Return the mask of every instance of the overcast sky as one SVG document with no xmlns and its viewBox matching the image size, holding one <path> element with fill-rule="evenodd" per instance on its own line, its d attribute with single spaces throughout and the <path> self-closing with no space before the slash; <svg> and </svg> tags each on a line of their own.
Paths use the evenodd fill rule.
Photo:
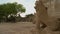
<svg viewBox="0 0 60 34">
<path fill-rule="evenodd" d="M 18 2 L 20 4 L 24 4 L 22 5 L 26 8 L 26 12 L 21 14 L 21 16 L 25 16 L 26 14 L 30 14 L 35 12 L 34 6 L 35 4 L 35 0 L 0 0 L 0 4 L 11 2 Z"/>
</svg>

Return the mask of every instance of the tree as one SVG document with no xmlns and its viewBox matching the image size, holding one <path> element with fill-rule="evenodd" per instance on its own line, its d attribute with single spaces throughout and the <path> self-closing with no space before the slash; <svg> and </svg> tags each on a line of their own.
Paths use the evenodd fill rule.
<svg viewBox="0 0 60 34">
<path fill-rule="evenodd" d="M 16 2 L 12 3 L 0 4 L 0 19 L 1 19 L 5 16 L 7 19 L 9 15 L 11 15 L 15 16 L 18 12 L 23 13 L 21 12 L 25 12 L 26 9 L 24 8 L 22 4 L 18 4 Z"/>
<path fill-rule="evenodd" d="M 26 20 L 30 22 L 34 21 L 33 20 L 34 15 L 33 14 L 30 14 L 26 15 Z"/>
</svg>

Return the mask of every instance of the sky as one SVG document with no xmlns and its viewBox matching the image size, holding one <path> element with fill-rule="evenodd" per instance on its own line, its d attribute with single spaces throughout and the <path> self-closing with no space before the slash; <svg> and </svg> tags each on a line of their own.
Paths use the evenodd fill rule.
<svg viewBox="0 0 60 34">
<path fill-rule="evenodd" d="M 35 11 L 34 7 L 35 5 L 35 1 L 37 0 L 0 0 L 0 4 L 11 2 L 11 3 L 14 2 L 18 2 L 16 3 L 21 4 L 26 8 L 26 12 L 24 13 L 19 14 L 23 17 L 25 17 L 25 15 L 30 14 L 32 13 L 33 15 Z"/>
</svg>

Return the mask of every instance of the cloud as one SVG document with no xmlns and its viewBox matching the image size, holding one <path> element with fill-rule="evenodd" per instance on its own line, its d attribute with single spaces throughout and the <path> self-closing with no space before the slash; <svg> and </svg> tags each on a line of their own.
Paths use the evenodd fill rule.
<svg viewBox="0 0 60 34">
<path fill-rule="evenodd" d="M 20 3 L 24 5 L 25 8 L 26 6 L 26 13 L 24 14 L 28 14 L 36 12 L 35 11 L 34 6 L 35 0 L 19 0 L 18 3 Z"/>
<path fill-rule="evenodd" d="M 17 2 L 19 0 L 0 0 L 0 4 L 11 2 Z"/>
</svg>

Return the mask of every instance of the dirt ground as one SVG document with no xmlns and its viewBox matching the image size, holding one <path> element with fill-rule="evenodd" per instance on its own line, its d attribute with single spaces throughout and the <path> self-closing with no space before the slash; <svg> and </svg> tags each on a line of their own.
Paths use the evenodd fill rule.
<svg viewBox="0 0 60 34">
<path fill-rule="evenodd" d="M 17 23 L 1 23 L 0 26 L 0 34 L 33 34 L 31 33 L 32 31 L 31 30 L 36 26 L 30 22 L 19 22 Z"/>
</svg>

